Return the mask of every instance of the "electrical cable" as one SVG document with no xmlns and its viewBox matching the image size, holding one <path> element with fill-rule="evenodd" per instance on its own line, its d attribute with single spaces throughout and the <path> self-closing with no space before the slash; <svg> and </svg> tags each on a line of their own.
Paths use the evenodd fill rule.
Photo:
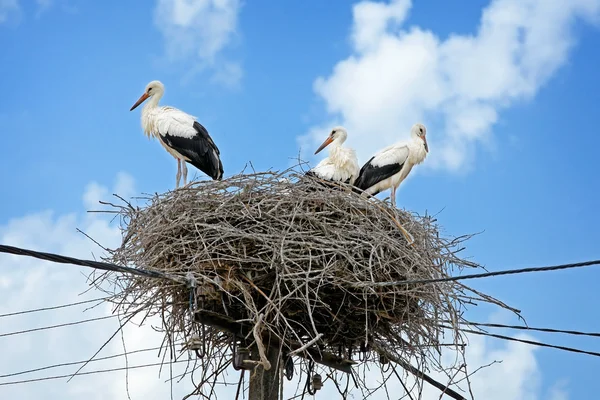
<svg viewBox="0 0 600 400">
<path fill-rule="evenodd" d="M 0 314 L 0 318 L 19 315 L 36 312 L 52 310 L 70 307 L 83 304 L 95 302 L 104 300 L 110 297 L 103 297 L 105 298 L 100 298 L 88 300 L 72 303 L 67 304 L 48 307 L 33 309 L 22 311 L 3 314 Z"/>
<path fill-rule="evenodd" d="M 138 268 L 125 267 L 114 264 L 89 260 L 83 260 L 71 257 L 50 253 L 41 252 L 4 245 L 0 245 L 0 253 L 4 253 L 16 255 L 28 256 L 53 262 L 84 266 L 109 271 L 128 273 L 140 276 L 170 279 L 179 282 L 186 283 L 186 279 L 167 275 L 161 272 Z M 400 285 L 405 284 L 409 285 L 434 283 L 456 281 L 470 279 L 490 277 L 513 274 L 517 274 L 535 272 L 544 272 L 600 265 L 600 260 L 592 260 L 583 262 L 540 267 L 534 267 L 518 269 L 494 271 L 490 272 L 441 278 L 410 280 L 377 283 L 369 282 L 368 285 L 380 287 Z"/>
<path fill-rule="evenodd" d="M 600 357 L 600 353 L 596 352 L 588 351 L 575 348 L 555 345 L 525 339 L 521 339 L 485 332 L 465 329 L 461 329 L 462 332 L 470 333 L 480 335 L 492 337 L 500 339 L 512 341 L 544 347 L 562 350 L 572 352 Z"/>
<path fill-rule="evenodd" d="M 75 365 L 82 364 L 88 362 L 88 360 L 84 360 L 82 361 L 68 362 L 30 369 L 8 374 L 0 375 L 0 378 L 4 378 L 16 376 L 45 370 L 62 367 Z M 98 358 L 89 361 L 94 362 L 111 359 L 133 354 L 144 352 L 158 350 L 162 347 L 154 347 L 156 348 L 141 349 L 139 350 L 129 351 L 126 353 L 117 354 Z"/>
<path fill-rule="evenodd" d="M 485 327 L 500 328 L 520 330 L 525 330 L 542 332 L 553 333 L 561 333 L 565 334 L 574 335 L 596 337 L 600 337 L 600 333 L 594 332 L 585 332 L 569 330 L 564 330 L 549 328 L 541 328 L 525 326 L 517 325 L 508 325 L 489 323 L 479 323 L 467 321 L 460 324 L 474 326 Z"/>
<path fill-rule="evenodd" d="M 182 280 L 167 275 L 161 272 L 146 269 L 126 267 L 104 262 L 89 260 L 84 260 L 52 253 L 42 252 L 10 246 L 0 244 L 0 253 L 4 253 L 22 256 L 27 256 L 57 263 L 70 264 L 89 267 L 106 271 L 121 272 L 145 277 L 170 279 L 178 281 Z"/>
<path fill-rule="evenodd" d="M 68 326 L 76 325 L 85 323 L 113 318 L 117 317 L 117 315 L 109 315 L 105 316 L 99 317 L 83 320 L 66 323 L 61 324 L 42 327 L 19 331 L 11 332 L 4 333 L 0 334 L 0 338 L 5 337 L 28 333 L 45 330 L 53 329 Z"/>
<path fill-rule="evenodd" d="M 483 278 L 490 277 L 513 274 L 517 274 L 533 272 L 543 272 L 592 266 L 600 265 L 600 260 L 592 260 L 583 262 L 550 266 L 525 268 L 509 270 L 504 270 L 482 273 L 458 276 L 454 276 L 442 278 L 427 279 L 409 280 L 389 282 L 381 282 L 377 283 L 369 282 L 367 285 L 380 287 L 402 285 L 404 284 L 409 285 L 434 283 L 456 281 L 470 279 Z M 354 286 L 362 286 L 358 284 Z"/>
<path fill-rule="evenodd" d="M 134 366 L 116 368 L 83 372 L 79 372 L 77 376 L 83 375 L 87 375 L 110 372 L 142 368 L 164 365 L 160 362 L 158 363 L 146 364 Z M 65 375 L 61 375 L 45 377 L 29 379 L 25 380 L 18 381 L 0 382 L 0 386 L 16 385 L 17 384 L 28 383 L 51 380 L 64 378 L 68 378 L 72 376 L 72 374 Z M 178 361 L 173 361 L 169 364 L 174 364 L 179 363 L 188 362 L 188 360 L 182 360 Z"/>
</svg>

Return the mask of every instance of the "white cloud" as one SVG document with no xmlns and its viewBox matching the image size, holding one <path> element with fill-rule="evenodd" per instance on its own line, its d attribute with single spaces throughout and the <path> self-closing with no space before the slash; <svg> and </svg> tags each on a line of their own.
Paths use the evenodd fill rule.
<svg viewBox="0 0 600 400">
<path fill-rule="evenodd" d="M 12 18 L 18 18 L 20 14 L 21 9 L 20 7 L 19 0 L 0 0 L 0 25 L 8 22 Z"/>
<path fill-rule="evenodd" d="M 540 391 L 540 372 L 538 364 L 535 358 L 535 349 L 529 345 L 515 342 L 505 343 L 503 347 L 498 347 L 498 342 L 493 343 L 493 339 L 489 339 L 481 337 L 471 337 L 469 341 L 469 350 L 473 357 L 468 359 L 471 372 L 474 366 L 486 365 L 494 361 L 502 362 L 481 370 L 472 378 L 473 390 L 475 394 L 492 400 L 497 399 L 528 399 L 533 400 L 542 398 Z M 533 339 L 527 335 L 517 335 L 518 338 Z"/>
<path fill-rule="evenodd" d="M 489 143 L 494 125 L 498 122 L 500 111 L 521 101 L 531 99 L 567 61 L 569 53 L 575 42 L 573 27 L 580 20 L 596 23 L 600 14 L 600 0 L 547 1 L 543 0 L 494 0 L 484 9 L 476 33 L 469 35 L 452 34 L 444 40 L 425 27 L 407 26 L 405 22 L 411 5 L 410 0 L 392 0 L 388 2 L 363 1 L 354 5 L 351 35 L 352 53 L 336 64 L 329 76 L 316 78 L 314 90 L 325 101 L 326 109 L 333 119 L 339 119 L 349 130 L 348 144 L 354 146 L 362 162 L 380 148 L 407 137 L 411 124 L 421 121 L 427 125 L 431 152 L 425 165 L 457 171 L 470 164 L 476 143 Z M 321 141 L 325 131 L 311 131 L 299 142 L 306 145 L 307 139 L 313 147 Z M 307 155 L 312 148 L 303 148 Z"/>
<path fill-rule="evenodd" d="M 237 62 L 221 60 L 221 53 L 231 42 L 237 33 L 238 17 L 241 7 L 241 0 L 158 0 L 155 12 L 155 23 L 164 36 L 167 54 L 171 60 L 193 59 L 196 63 L 193 70 L 197 71 L 209 67 L 214 70 L 215 75 L 214 80 L 224 82 L 228 86 L 234 86 L 242 78 L 241 67 Z"/>
<path fill-rule="evenodd" d="M 390 4 L 371 2 L 362 2 L 355 5 L 353 12 L 355 23 L 353 27 L 352 39 L 358 51 L 366 51 L 371 49 L 377 44 L 379 39 L 386 31 L 391 23 L 398 25 L 403 22 L 407 15 L 411 5 L 411 0 L 399 0 Z"/>
<path fill-rule="evenodd" d="M 83 209 L 60 215 L 48 210 L 12 219 L 0 226 L 0 243 L 86 258 L 101 255 L 99 248 L 76 231 L 78 227 L 107 247 L 117 247 L 122 237 L 115 223 L 110 223 L 111 215 L 84 212 L 104 208 L 96 202 L 102 200 L 112 201 L 112 192 L 128 199 L 135 194 L 134 181 L 128 174 L 119 173 L 111 190 L 96 182 L 88 184 L 82 197 Z M 543 397 L 540 385 L 541 372 L 535 356 L 535 348 L 519 343 L 496 341 L 476 336 L 470 338 L 467 348 L 467 360 L 471 371 L 495 360 L 503 361 L 477 373 L 472 379 L 475 398 L 513 400 L 549 398 L 553 400 L 567 400 L 567 393 L 561 381 L 550 388 L 547 396 Z M 92 291 L 80 296 L 88 288 L 86 277 L 91 270 L 74 266 L 48 263 L 29 258 L 0 254 L 0 314 L 102 297 L 102 293 Z M 85 324 L 0 338 L 0 375 L 42 366 L 89 359 L 118 327 L 118 319 L 109 319 Z M 127 399 L 125 371 L 79 376 L 66 385 L 66 379 L 0 387 L 3 398 L 36 398 L 42 395 L 47 398 L 76 399 Z M 108 315 L 112 312 L 106 305 L 83 312 L 89 305 L 75 307 L 24 315 L 0 318 L 0 334 L 49 325 Z M 127 379 L 131 400 L 150 398 L 170 398 L 169 370 L 166 366 L 159 378 L 158 367 L 130 370 Z M 124 329 L 124 338 L 128 351 L 158 347 L 162 341 L 162 334 L 155 332 L 149 325 L 160 326 L 160 319 L 149 319 L 141 328 L 131 324 Z M 79 366 L 69 366 L 0 379 L 0 383 L 18 380 L 74 373 Z M 128 356 L 129 366 L 161 362 L 156 350 Z M 123 357 L 90 363 L 83 371 L 91 371 L 125 367 Z M 97 357 L 123 353 L 121 339 L 118 335 Z M 181 398 L 193 388 L 188 378 L 173 385 L 174 398 Z M 339 398 L 332 382 L 327 381 L 318 398 Z M 218 387 L 217 392 L 221 398 L 233 398 L 236 386 Z M 439 399 L 439 392 L 426 384 L 423 399 Z M 284 390 L 288 399 L 295 391 L 299 382 L 295 379 L 286 383 Z M 402 387 L 394 379 L 389 386 L 390 393 L 400 393 Z M 236 384 L 239 374 L 231 369 L 225 379 Z M 454 363 L 451 353 L 443 353 L 442 361 L 447 364 Z M 380 375 L 375 371 L 369 375 L 369 382 L 375 382 Z M 185 365 L 174 366 L 174 376 L 181 372 Z M 386 399 L 385 393 L 379 392 L 373 399 Z M 447 381 L 441 375 L 431 374 L 443 383 Z M 357 390 L 352 390 L 355 399 L 362 397 Z M 494 320 L 502 316 L 494 314 Z"/>
</svg>

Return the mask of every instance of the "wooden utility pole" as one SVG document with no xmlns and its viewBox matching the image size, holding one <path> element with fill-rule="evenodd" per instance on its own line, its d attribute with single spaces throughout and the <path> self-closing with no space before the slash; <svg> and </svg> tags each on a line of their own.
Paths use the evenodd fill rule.
<svg viewBox="0 0 600 400">
<path fill-rule="evenodd" d="M 248 400 L 278 400 L 279 398 L 280 377 L 281 359 L 278 346 L 267 346 L 266 352 L 267 352 L 266 356 L 271 365 L 270 370 L 265 370 L 262 366 L 258 365 L 254 369 L 250 371 L 249 392 Z M 255 347 L 252 351 L 258 351 Z"/>
</svg>

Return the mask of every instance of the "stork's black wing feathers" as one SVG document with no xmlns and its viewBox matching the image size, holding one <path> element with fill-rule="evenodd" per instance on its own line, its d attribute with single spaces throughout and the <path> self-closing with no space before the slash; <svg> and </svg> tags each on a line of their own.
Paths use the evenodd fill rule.
<svg viewBox="0 0 600 400">
<path fill-rule="evenodd" d="M 166 144 L 190 160 L 189 162 L 197 168 L 215 180 L 221 180 L 224 172 L 222 163 L 220 159 L 220 151 L 210 136 L 206 128 L 196 121 L 193 125 L 198 134 L 191 138 L 186 138 L 167 134 L 162 137 Z"/>
<path fill-rule="evenodd" d="M 203 138 L 207 140 L 212 148 L 216 151 L 217 155 L 220 155 L 220 152 L 216 145 L 210 136 L 207 130 L 203 125 L 196 121 L 194 121 L 194 125 L 193 125 L 196 130 Z"/>
<path fill-rule="evenodd" d="M 381 181 L 390 177 L 399 172 L 405 163 L 399 164 L 401 163 L 388 164 L 381 166 L 375 166 L 371 163 L 375 157 L 374 155 L 368 162 L 364 164 L 359 173 L 359 176 L 354 183 L 354 186 L 362 190 L 365 190 Z"/>
</svg>

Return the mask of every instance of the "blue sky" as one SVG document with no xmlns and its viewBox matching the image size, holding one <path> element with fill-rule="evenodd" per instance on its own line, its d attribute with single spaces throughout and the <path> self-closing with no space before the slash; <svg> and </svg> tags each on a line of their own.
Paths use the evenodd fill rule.
<svg viewBox="0 0 600 400">
<path fill-rule="evenodd" d="M 34 1 L 0 1 L 1 125 L 4 144 L 0 147 L 0 181 L 4 187 L 0 221 L 0 238 L 67 251 L 55 241 L 29 241 L 17 222 L 41 218 L 45 209 L 53 212 L 41 226 L 54 233 L 61 223 L 87 225 L 82 193 L 100 193 L 123 182 L 122 172 L 133 178 L 131 194 L 162 192 L 175 186 L 176 163 L 156 141 L 148 141 L 141 132 L 139 110 L 128 111 L 149 81 L 159 78 L 167 89 L 162 102 L 196 115 L 220 147 L 226 176 L 239 172 L 249 160 L 258 170 L 286 168 L 299 151 L 314 165 L 319 158 L 310 156 L 333 124 L 344 123 L 362 164 L 375 150 L 407 136 L 411 123 L 421 121 L 427 124 L 431 153 L 398 192 L 398 205 L 419 212 L 437 213 L 446 234 L 455 235 L 485 231 L 468 242 L 467 253 L 490 270 L 562 263 L 598 258 L 597 174 L 600 160 L 594 156 L 600 143 L 598 134 L 600 90 L 598 51 L 600 0 L 577 0 L 547 3 L 542 0 L 471 1 L 462 5 L 431 0 L 364 3 L 308 1 L 279 3 L 262 0 L 242 3 L 229 0 L 221 12 L 203 8 L 204 1 L 188 1 L 192 8 L 179 15 L 174 11 L 183 1 L 132 2 Z M 482 280 L 470 284 L 521 309 L 530 325 L 600 332 L 597 316 L 599 270 L 592 268 Z M 594 398 L 591 389 L 600 360 L 551 350 L 534 350 L 542 385 L 532 398 L 546 398 L 556 383 L 565 384 L 566 399 Z M 584 338 L 535 335 L 536 339 L 600 351 L 598 343 Z M 3 309 L 16 309 L 8 301 L 18 295 L 20 277 L 0 265 L 0 272 L 11 279 L 10 297 L 0 298 Z M 472 311 L 475 319 L 489 319 L 488 309 Z M 74 221 L 60 220 L 74 214 Z"/>
</svg>

